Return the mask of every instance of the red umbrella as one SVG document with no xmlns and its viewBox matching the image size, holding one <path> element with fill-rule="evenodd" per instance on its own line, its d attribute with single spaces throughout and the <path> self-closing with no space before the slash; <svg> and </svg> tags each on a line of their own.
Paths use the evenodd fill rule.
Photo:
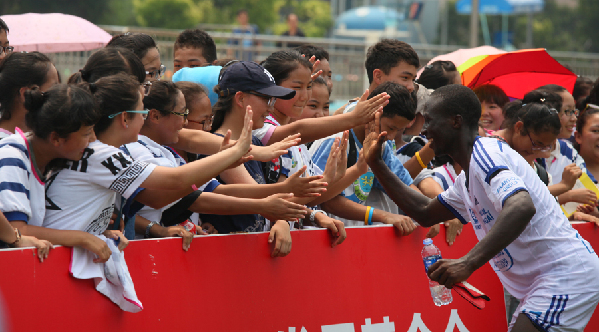
<svg viewBox="0 0 599 332">
<path fill-rule="evenodd" d="M 462 83 L 472 89 L 484 84 L 493 84 L 499 86 L 509 97 L 521 99 L 528 92 L 546 84 L 557 84 L 572 92 L 577 76 L 553 58 L 543 49 L 531 49 L 493 55 L 476 57 L 467 61 L 458 68 L 462 76 Z"/>
</svg>

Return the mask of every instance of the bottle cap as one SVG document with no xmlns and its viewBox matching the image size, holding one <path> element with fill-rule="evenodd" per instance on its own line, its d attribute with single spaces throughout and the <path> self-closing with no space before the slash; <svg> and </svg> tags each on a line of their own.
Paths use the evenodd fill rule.
<svg viewBox="0 0 599 332">
<path fill-rule="evenodd" d="M 423 244 L 425 245 L 429 245 L 433 243 L 433 240 L 430 238 L 425 238 L 427 239 L 423 240 Z"/>
</svg>

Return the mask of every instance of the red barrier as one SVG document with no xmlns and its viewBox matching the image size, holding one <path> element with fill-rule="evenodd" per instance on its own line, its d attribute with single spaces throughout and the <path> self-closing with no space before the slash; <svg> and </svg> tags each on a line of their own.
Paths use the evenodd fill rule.
<svg viewBox="0 0 599 332">
<path fill-rule="evenodd" d="M 348 238 L 341 246 L 330 248 L 330 237 L 325 230 L 293 231 L 293 248 L 291 254 L 284 258 L 271 258 L 266 234 L 252 234 L 200 237 L 195 239 L 189 252 L 182 251 L 180 239 L 133 241 L 124 252 L 143 310 L 136 314 L 123 312 L 107 298 L 95 291 L 92 280 L 78 280 L 70 276 L 68 270 L 71 249 L 57 247 L 43 264 L 38 261 L 31 249 L 0 252 L 1 265 L 0 286 L 12 331 L 165 331 L 190 329 L 205 331 L 364 332 L 381 332 L 506 331 L 505 313 L 502 288 L 496 276 L 488 264 L 474 273 L 468 281 L 492 298 L 484 310 L 477 310 L 454 292 L 454 302 L 448 306 L 436 307 L 432 301 L 420 255 L 426 229 L 419 229 L 409 237 L 398 237 L 392 227 L 348 228 Z M 468 225 L 451 248 L 443 241 L 444 229 L 434 240 L 446 258 L 457 258 L 466 253 L 476 242 L 472 228 Z M 584 238 L 599 249 L 599 229 L 590 223 L 575 226 Z M 585 331 L 599 331 L 599 315 L 595 315 Z"/>
</svg>

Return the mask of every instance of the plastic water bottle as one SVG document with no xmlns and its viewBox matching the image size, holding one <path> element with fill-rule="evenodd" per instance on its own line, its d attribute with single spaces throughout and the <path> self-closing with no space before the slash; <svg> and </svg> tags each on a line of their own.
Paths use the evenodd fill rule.
<svg viewBox="0 0 599 332">
<path fill-rule="evenodd" d="M 429 279 L 429 286 L 434 303 L 438 306 L 446 305 L 451 303 L 453 299 L 452 297 L 451 290 L 447 289 L 445 286 L 441 285 L 436 282 Z M 427 274 L 429 267 L 433 265 L 436 261 L 442 258 L 440 250 L 434 245 L 432 239 L 428 238 L 423 241 L 424 247 L 422 250 L 422 256 L 425 267 Z"/>
</svg>

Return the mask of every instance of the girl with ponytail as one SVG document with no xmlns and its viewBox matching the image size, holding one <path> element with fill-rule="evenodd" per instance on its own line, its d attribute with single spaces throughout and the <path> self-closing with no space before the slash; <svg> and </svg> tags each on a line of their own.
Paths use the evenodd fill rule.
<svg viewBox="0 0 599 332">
<path fill-rule="evenodd" d="M 47 56 L 41 53 L 35 52 L 28 53 L 12 53 L 3 60 L 0 65 L 0 139 L 4 138 L 15 133 L 15 128 L 19 128 L 25 132 L 29 132 L 25 119 L 27 109 L 22 101 L 26 92 L 36 87 L 42 92 L 46 91 L 55 84 L 59 83 L 59 77 L 56 69 Z"/>
<path fill-rule="evenodd" d="M 120 205 L 117 194 L 126 199 L 132 199 L 144 188 L 159 190 L 190 191 L 194 183 L 204 183 L 237 161 L 248 152 L 251 136 L 251 111 L 245 119 L 243 132 L 236 144 L 230 148 L 204 159 L 175 168 L 158 166 L 141 160 L 135 160 L 119 148 L 123 145 L 137 141 L 140 130 L 148 113 L 144 108 L 139 83 L 133 76 L 123 73 L 98 79 L 95 83 L 87 84 L 93 98 L 92 107 L 99 112 L 94 130 L 98 139 L 85 147 L 82 157 L 65 162 L 59 170 L 53 173 L 50 181 L 46 186 L 46 197 L 48 202 L 52 202 L 53 208 L 46 210 L 43 226 L 58 229 L 80 230 L 95 235 L 106 234 L 111 215 L 115 207 L 115 200 Z M 121 237 L 120 250 L 128 244 L 120 231 L 112 231 Z"/>
<path fill-rule="evenodd" d="M 18 229 L 23 235 L 34 236 L 60 245 L 71 246 L 80 246 L 91 250 L 100 256 L 107 256 L 110 251 L 105 243 L 87 233 L 78 231 L 59 231 L 42 228 L 47 202 L 49 210 L 54 207 L 51 201 L 46 201 L 44 189 L 51 162 L 57 160 L 78 160 L 82 158 L 84 150 L 93 136 L 93 126 L 100 116 L 95 109 L 92 97 L 84 88 L 62 84 L 58 84 L 43 92 L 40 88 L 34 87 L 23 92 L 25 101 L 24 106 L 27 111 L 25 118 L 26 125 L 30 132 L 25 133 L 16 127 L 17 133 L 0 141 L 0 182 L 3 184 L 0 189 L 0 209 L 14 228 Z"/>
</svg>

